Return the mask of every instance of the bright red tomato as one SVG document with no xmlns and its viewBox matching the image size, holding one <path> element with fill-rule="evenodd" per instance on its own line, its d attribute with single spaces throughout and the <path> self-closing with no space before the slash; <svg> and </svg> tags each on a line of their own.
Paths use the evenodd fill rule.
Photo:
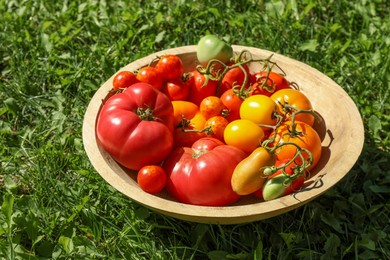
<svg viewBox="0 0 390 260">
<path fill-rule="evenodd" d="M 165 188 L 166 183 L 166 179 L 167 179 L 165 171 L 159 166 L 155 165 L 148 165 L 143 167 L 138 171 L 137 178 L 137 182 L 143 191 L 153 194 L 157 193 L 161 191 Z"/>
<path fill-rule="evenodd" d="M 198 105 L 200 105 L 201 101 L 205 98 L 209 96 L 215 96 L 218 84 L 218 81 L 208 80 L 206 84 L 206 80 L 205 76 L 196 70 L 194 70 L 189 77 L 190 77 L 194 78 L 189 82 L 193 83 L 190 86 L 190 91 L 189 95 L 188 100 Z"/>
<path fill-rule="evenodd" d="M 133 84 L 137 83 L 138 81 L 135 74 L 129 71 L 120 71 L 114 76 L 113 81 L 113 89 L 116 90 L 120 89 L 124 89 L 128 87 Z"/>
<path fill-rule="evenodd" d="M 147 83 L 151 85 L 157 89 L 158 90 L 160 90 L 162 88 L 163 84 L 163 78 L 159 71 L 154 67 L 148 66 L 141 68 L 138 72 L 136 76 L 139 82 Z"/>
<path fill-rule="evenodd" d="M 222 79 L 220 89 L 220 93 L 223 94 L 226 90 L 230 89 L 234 86 L 242 86 L 246 78 L 246 80 L 247 80 L 244 88 L 246 89 L 250 84 L 250 74 L 249 67 L 245 64 L 241 66 L 243 67 L 242 68 L 238 67 L 233 68 L 228 71 L 224 76 Z"/>
<path fill-rule="evenodd" d="M 180 202 L 190 204 L 206 206 L 224 206 L 235 202 L 241 197 L 232 190 L 231 183 L 231 179 L 234 169 L 239 162 L 246 157 L 246 154 L 237 148 L 223 144 L 220 140 L 212 138 L 203 138 L 194 143 L 192 147 L 184 147 L 175 149 L 165 161 L 163 165 L 168 177 L 166 189 L 169 193 Z"/>
<path fill-rule="evenodd" d="M 159 72 L 165 80 L 180 79 L 182 76 L 184 69 L 184 67 L 182 61 L 179 56 L 170 54 L 169 54 L 162 56 L 158 61 L 155 67 Z"/>
<path fill-rule="evenodd" d="M 117 162 L 130 169 L 134 170 L 138 170 L 146 165 L 159 164 L 170 152 L 173 146 L 173 125 L 174 121 L 172 104 L 168 97 L 150 85 L 145 83 L 136 83 L 127 88 L 121 93 L 116 94 L 112 96 L 104 103 L 98 116 L 96 129 L 97 131 L 97 138 L 102 146 Z"/>
<path fill-rule="evenodd" d="M 235 120 L 240 119 L 240 109 L 242 102 L 243 104 L 244 99 L 242 98 L 237 94 L 235 92 L 233 89 L 228 89 L 230 90 L 225 91 L 220 98 L 220 99 L 225 106 L 228 112 L 226 117 L 229 122 L 231 122 Z"/>
<path fill-rule="evenodd" d="M 290 85 L 286 78 L 282 75 L 276 72 L 270 71 L 269 73 L 266 71 L 261 71 L 256 73 L 251 76 L 251 80 L 252 84 L 251 89 L 251 95 L 261 94 L 263 95 L 270 96 L 277 91 L 282 89 L 286 89 L 290 88 Z"/>
<path fill-rule="evenodd" d="M 161 91 L 169 97 L 171 101 L 178 100 L 186 100 L 189 94 L 189 86 L 179 78 L 168 80 L 163 84 Z"/>
</svg>

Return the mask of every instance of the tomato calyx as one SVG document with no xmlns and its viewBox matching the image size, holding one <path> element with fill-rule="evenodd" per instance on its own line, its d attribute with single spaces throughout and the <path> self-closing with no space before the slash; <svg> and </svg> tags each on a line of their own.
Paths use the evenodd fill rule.
<svg viewBox="0 0 390 260">
<path fill-rule="evenodd" d="M 153 110 L 151 108 L 147 107 L 148 108 L 138 107 L 136 113 L 141 120 L 146 121 L 155 121 L 155 118 L 153 114 Z"/>
</svg>

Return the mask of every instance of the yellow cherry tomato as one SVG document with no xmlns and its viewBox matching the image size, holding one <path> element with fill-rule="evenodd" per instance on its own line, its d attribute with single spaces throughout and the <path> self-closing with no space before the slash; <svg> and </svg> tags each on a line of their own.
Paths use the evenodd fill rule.
<svg viewBox="0 0 390 260">
<path fill-rule="evenodd" d="M 268 129 L 270 128 L 266 126 L 272 126 L 276 125 L 277 120 L 276 115 L 277 108 L 276 104 L 270 97 L 263 95 L 254 95 L 249 97 L 245 99 L 241 105 L 240 110 L 240 118 L 249 120 L 257 124 L 261 124 L 264 130 Z"/>
<path fill-rule="evenodd" d="M 245 119 L 239 119 L 231 122 L 227 125 L 224 131 L 224 139 L 226 144 L 239 148 L 245 152 L 250 154 L 254 150 L 260 145 L 262 140 L 264 136 L 264 132 L 261 127 L 260 127 L 255 123 L 249 120 Z"/>
</svg>

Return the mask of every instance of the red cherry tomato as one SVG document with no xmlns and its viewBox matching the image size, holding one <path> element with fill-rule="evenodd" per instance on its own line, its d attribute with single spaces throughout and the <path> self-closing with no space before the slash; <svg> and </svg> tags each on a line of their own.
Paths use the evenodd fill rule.
<svg viewBox="0 0 390 260">
<path fill-rule="evenodd" d="M 168 80 L 177 79 L 181 78 L 184 71 L 184 67 L 182 61 L 179 56 L 175 55 L 167 54 L 160 58 L 155 67 L 160 74 L 161 74 L 164 79 L 164 80 Z"/>
<path fill-rule="evenodd" d="M 166 179 L 167 181 L 165 170 L 159 166 L 155 165 L 149 165 L 141 168 L 138 172 L 137 177 L 137 181 L 142 190 L 143 190 L 148 193 L 154 194 L 159 192 L 163 190 L 166 184 Z"/>
<path fill-rule="evenodd" d="M 251 76 L 251 80 L 252 84 L 250 92 L 251 92 L 251 95 L 261 94 L 263 95 L 270 96 L 277 91 L 282 89 L 286 89 L 290 88 L 289 82 L 287 80 L 284 76 L 278 73 L 271 71 L 269 73 L 266 71 L 261 71 L 256 73 Z"/>
<path fill-rule="evenodd" d="M 230 90 L 225 91 L 220 98 L 220 99 L 225 106 L 227 111 L 228 111 L 226 117 L 229 122 L 231 122 L 240 118 L 240 107 L 244 100 L 237 94 L 235 92 L 233 89 L 228 89 Z"/>
<path fill-rule="evenodd" d="M 205 76 L 196 70 L 194 70 L 189 77 L 193 77 L 193 79 L 189 82 L 193 83 L 190 86 L 190 93 L 188 99 L 190 101 L 198 105 L 200 104 L 203 99 L 209 96 L 215 96 L 218 84 L 218 81 L 208 80 L 206 84 L 206 80 Z"/>
<path fill-rule="evenodd" d="M 137 83 L 138 81 L 135 74 L 129 71 L 120 71 L 114 76 L 113 83 L 113 88 L 114 90 L 123 89 L 128 87 L 133 84 Z"/>
<path fill-rule="evenodd" d="M 241 87 L 245 80 L 246 78 L 247 80 L 245 86 L 246 89 L 249 86 L 250 82 L 250 74 L 249 67 L 245 64 L 241 67 L 243 68 L 237 67 L 233 68 L 228 71 L 224 76 L 221 82 L 220 93 L 223 94 L 226 90 L 230 89 L 234 86 L 239 86 Z"/>
<path fill-rule="evenodd" d="M 160 90 L 161 89 L 163 84 L 163 80 L 162 76 L 158 70 L 154 67 L 148 66 L 141 68 L 138 72 L 136 76 L 139 81 L 141 82 L 150 84 L 158 90 Z"/>
<path fill-rule="evenodd" d="M 173 101 L 182 100 L 186 100 L 189 94 L 189 86 L 179 78 L 168 80 L 163 84 L 161 91 L 165 94 Z"/>
</svg>

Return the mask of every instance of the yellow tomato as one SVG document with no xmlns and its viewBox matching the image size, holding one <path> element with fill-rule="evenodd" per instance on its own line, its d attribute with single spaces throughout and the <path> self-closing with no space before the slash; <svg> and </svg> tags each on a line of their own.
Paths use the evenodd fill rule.
<svg viewBox="0 0 390 260">
<path fill-rule="evenodd" d="M 277 110 L 277 107 L 274 101 L 270 97 L 263 95 L 254 95 L 245 99 L 242 104 L 240 108 L 240 117 L 243 119 L 247 119 L 257 124 L 261 124 L 264 130 L 268 129 L 270 128 L 265 126 L 272 126 L 276 125 L 277 119 L 275 115 Z"/>
<path fill-rule="evenodd" d="M 260 127 L 255 123 L 249 120 L 245 119 L 239 119 L 231 122 L 227 125 L 224 131 L 224 139 L 226 144 L 239 148 L 245 152 L 250 154 L 254 150 L 260 145 L 262 140 L 264 136 L 264 132 L 261 127 Z"/>
</svg>

